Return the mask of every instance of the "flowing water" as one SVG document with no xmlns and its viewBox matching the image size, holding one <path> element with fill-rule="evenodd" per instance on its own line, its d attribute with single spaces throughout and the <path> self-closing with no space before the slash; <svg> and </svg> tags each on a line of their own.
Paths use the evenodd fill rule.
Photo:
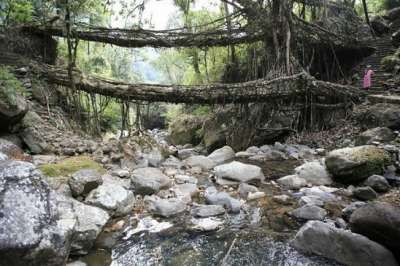
<svg viewBox="0 0 400 266">
<path fill-rule="evenodd" d="M 339 265 L 321 257 L 301 254 L 290 246 L 290 241 L 299 228 L 299 224 L 289 218 L 286 213 L 294 208 L 295 204 L 284 206 L 273 201 L 272 196 L 277 193 L 277 188 L 271 185 L 263 184 L 259 187 L 268 196 L 260 200 L 248 203 L 244 209 L 238 214 L 228 214 L 218 218 L 224 221 L 224 225 L 220 230 L 211 232 L 199 232 L 194 230 L 190 221 L 191 217 L 189 213 L 180 215 L 171 219 L 161 219 L 142 216 L 131 217 L 126 219 L 128 225 L 123 231 L 105 239 L 115 239 L 106 245 L 113 247 L 108 251 L 98 250 L 81 259 L 91 266 L 111 266 L 184 265 L 275 265 L 279 266 L 316 265 Z M 298 162 L 267 162 L 261 165 L 268 180 L 276 177 L 290 174 Z M 143 219 L 153 220 L 152 228 L 148 231 L 140 229 Z"/>
</svg>

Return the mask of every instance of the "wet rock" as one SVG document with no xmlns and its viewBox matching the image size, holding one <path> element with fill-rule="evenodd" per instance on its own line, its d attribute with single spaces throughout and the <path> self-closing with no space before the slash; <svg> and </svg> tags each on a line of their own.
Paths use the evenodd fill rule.
<svg viewBox="0 0 400 266">
<path fill-rule="evenodd" d="M 258 180 L 262 182 L 265 178 L 261 168 L 257 166 L 234 161 L 230 163 L 217 166 L 214 169 L 216 177 L 229 180 L 240 182 L 246 182 Z"/>
<path fill-rule="evenodd" d="M 181 200 L 177 198 L 162 199 L 162 198 L 152 195 L 154 196 L 146 196 L 144 199 L 146 206 L 147 209 L 154 214 L 157 215 L 168 218 L 183 212 L 186 210 L 186 203 Z"/>
<path fill-rule="evenodd" d="M 338 229 L 325 223 L 318 221 L 309 221 L 304 225 L 296 235 L 294 240 L 292 243 L 296 249 L 305 253 L 311 253 L 335 260 L 346 265 L 362 266 L 369 265 L 373 265 L 377 266 L 382 265 L 394 266 L 397 265 L 392 253 L 384 247 L 377 243 L 376 243 L 361 235 L 350 232 L 342 229 Z"/>
<path fill-rule="evenodd" d="M 90 251 L 94 244 L 98 235 L 99 235 L 103 228 L 106 224 L 110 217 L 107 212 L 97 207 L 87 205 L 75 200 L 71 199 L 73 204 L 74 213 L 76 214 L 77 218 L 77 224 L 74 230 L 74 235 L 73 240 L 71 246 L 71 254 L 76 255 L 82 255 L 86 254 Z"/>
<path fill-rule="evenodd" d="M 192 228 L 195 230 L 202 231 L 202 232 L 213 231 L 217 230 L 225 223 L 221 220 L 213 217 L 210 217 L 208 218 L 194 219 L 194 217 L 191 221 L 192 225 L 193 224 Z"/>
<path fill-rule="evenodd" d="M 325 164 L 323 161 L 315 161 L 311 162 L 308 162 L 294 169 L 297 176 L 306 180 L 306 182 L 311 184 L 314 185 L 329 185 L 333 182 L 326 169 Z"/>
<path fill-rule="evenodd" d="M 305 205 L 290 212 L 290 216 L 291 215 L 298 219 L 303 220 L 322 220 L 326 217 L 327 213 L 327 211 L 322 208 L 319 207 L 314 205 Z"/>
<path fill-rule="evenodd" d="M 0 161 L 0 265 L 63 265 L 67 259 L 73 231 L 76 224 L 76 218 L 72 210 L 72 206 L 66 202 L 53 191 L 50 188 L 42 179 L 40 172 L 36 170 L 34 165 L 26 162 L 25 161 Z"/>
<path fill-rule="evenodd" d="M 217 205 L 196 205 L 192 208 L 191 213 L 192 215 L 198 217 L 204 217 L 202 218 L 216 216 L 220 215 L 225 214 L 225 210 L 223 206 Z"/>
<path fill-rule="evenodd" d="M 372 175 L 374 176 L 370 176 L 364 183 L 364 185 L 368 186 L 374 189 L 375 191 L 380 192 L 385 192 L 389 191 L 391 186 L 390 185 L 388 181 L 387 181 L 385 177 L 378 175 Z"/>
<path fill-rule="evenodd" d="M 354 189 L 353 194 L 355 198 L 366 201 L 375 199 L 379 195 L 370 187 L 366 186 L 364 187 L 358 187 Z"/>
<path fill-rule="evenodd" d="M 350 223 L 351 230 L 356 233 L 363 235 L 376 242 L 381 244 L 393 252 L 394 256 L 400 261 L 400 208 L 387 203 L 379 202 L 372 202 L 374 203 L 369 203 L 355 210 L 351 216 Z M 382 263 L 381 265 L 386 265 Z"/>
<path fill-rule="evenodd" d="M 344 183 L 353 183 L 362 181 L 372 175 L 382 173 L 385 166 L 390 165 L 391 161 L 390 155 L 382 149 L 372 146 L 361 146 L 353 148 L 344 148 L 330 152 L 326 158 L 326 163 L 327 169 L 336 181 Z"/>
<path fill-rule="evenodd" d="M 168 222 L 159 222 L 151 217 L 145 217 L 142 219 L 140 219 L 138 223 L 136 228 L 128 230 L 125 237 L 123 238 L 124 240 L 129 239 L 132 235 L 145 231 L 147 231 L 151 233 L 156 233 L 170 228 L 174 225 Z"/>
<path fill-rule="evenodd" d="M 86 195 L 92 190 L 96 188 L 103 183 L 103 181 L 101 175 L 97 170 L 93 169 L 83 169 L 74 173 L 68 181 L 69 184 L 73 195 L 74 196 L 76 197 L 82 195 Z"/>
<path fill-rule="evenodd" d="M 233 149 L 232 148 L 228 146 L 225 146 L 221 148 L 216 150 L 209 155 L 207 157 L 210 159 L 217 165 L 221 164 L 234 158 L 235 157 L 235 153 Z"/>
<path fill-rule="evenodd" d="M 225 192 L 218 192 L 216 188 L 214 187 L 208 187 L 205 192 L 205 195 L 206 201 L 210 204 L 223 206 L 225 208 L 229 211 L 235 213 L 239 212 L 241 207 L 241 203 L 239 200 L 235 199 Z"/>
<path fill-rule="evenodd" d="M 207 157 L 202 155 L 197 155 L 199 156 L 192 156 L 184 160 L 184 162 L 187 166 L 192 167 L 200 167 L 201 169 L 206 171 L 212 169 L 216 164 L 215 162 Z"/>
<path fill-rule="evenodd" d="M 307 181 L 303 178 L 301 178 L 297 175 L 290 175 L 278 179 L 277 182 L 282 185 L 289 189 L 298 189 L 307 186 Z"/>
<path fill-rule="evenodd" d="M 133 171 L 131 177 L 132 183 L 135 189 L 135 193 L 144 194 L 150 194 L 157 193 L 160 189 L 167 188 L 171 186 L 171 182 L 170 178 L 163 174 L 159 169 L 155 168 L 140 168 Z"/>
<path fill-rule="evenodd" d="M 396 134 L 390 129 L 386 127 L 378 127 L 366 131 L 362 133 L 356 138 L 356 142 L 354 143 L 358 146 L 363 145 L 373 144 L 375 142 L 385 143 L 393 140 L 396 138 Z"/>
<path fill-rule="evenodd" d="M 342 217 L 347 221 L 349 221 L 351 216 L 354 211 L 361 207 L 365 205 L 367 203 L 360 201 L 356 201 L 358 202 L 353 202 L 349 205 L 345 207 L 342 211 Z"/>
<path fill-rule="evenodd" d="M 106 183 L 101 185 L 89 193 L 85 200 L 85 202 L 89 204 L 106 210 L 114 216 L 120 216 L 125 215 L 132 211 L 135 202 L 135 198 L 132 192 L 127 190 L 123 187 L 119 185 L 115 184 Z"/>
</svg>

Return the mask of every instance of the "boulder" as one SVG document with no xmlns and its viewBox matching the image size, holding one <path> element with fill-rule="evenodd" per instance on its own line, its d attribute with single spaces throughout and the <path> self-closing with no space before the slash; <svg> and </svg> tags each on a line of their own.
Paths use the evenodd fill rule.
<svg viewBox="0 0 400 266">
<path fill-rule="evenodd" d="M 70 186 L 73 196 L 77 197 L 78 196 L 82 195 L 86 196 L 90 191 L 96 188 L 103 183 L 102 177 L 101 175 L 97 170 L 93 169 L 82 169 L 72 174 L 72 175 L 68 182 Z"/>
<path fill-rule="evenodd" d="M 217 205 L 196 205 L 192 208 L 191 213 L 192 215 L 198 217 L 203 217 L 201 218 L 216 216 L 220 215 L 225 214 L 225 210 L 223 206 Z"/>
<path fill-rule="evenodd" d="M 390 129 L 386 127 L 378 127 L 366 131 L 360 134 L 356 139 L 355 144 L 358 146 L 372 144 L 375 142 L 386 143 L 384 142 L 389 142 L 395 139 L 396 138 L 396 134 Z"/>
<path fill-rule="evenodd" d="M 184 183 L 186 184 L 178 184 L 172 187 L 170 190 L 171 191 L 175 194 L 176 197 L 187 203 L 189 203 L 192 201 L 192 197 L 196 196 L 199 192 L 198 188 L 196 184 L 188 183 Z"/>
<path fill-rule="evenodd" d="M 360 182 L 372 175 L 377 174 L 382 174 L 384 167 L 390 165 L 391 161 L 391 156 L 384 150 L 374 146 L 366 146 L 361 146 L 353 148 L 345 148 L 333 151 L 328 154 L 325 161 L 327 169 L 336 181 L 343 183 L 353 183 Z"/>
<path fill-rule="evenodd" d="M 186 203 L 181 200 L 177 198 L 173 198 L 163 199 L 157 196 L 152 195 L 154 196 L 145 196 L 144 200 L 146 207 L 147 210 L 156 215 L 157 215 L 168 218 L 183 212 L 186 210 Z"/>
<path fill-rule="evenodd" d="M 400 130 L 400 106 L 393 104 L 382 103 L 378 103 L 367 107 L 368 108 L 357 116 L 357 120 L 358 120 L 360 124 L 368 128 L 382 127 L 386 127 L 395 130 Z"/>
<path fill-rule="evenodd" d="M 363 235 L 376 242 L 381 244 L 391 250 L 399 262 L 400 260 L 400 208 L 387 203 L 379 202 L 372 202 L 361 207 L 354 211 L 350 219 L 350 227 L 353 232 Z M 381 265 L 386 265 L 382 263 Z"/>
<path fill-rule="evenodd" d="M 192 156 L 184 160 L 184 164 L 191 167 L 199 167 L 203 170 L 209 170 L 215 167 L 216 163 L 212 160 L 205 156 L 201 155 L 196 155 L 198 156 Z"/>
<path fill-rule="evenodd" d="M 340 263 L 353 266 L 379 266 L 381 265 L 394 266 L 398 265 L 392 253 L 380 244 L 374 242 L 363 236 L 346 230 L 335 228 L 335 227 L 320 221 L 309 221 L 300 229 L 292 243 L 295 248 L 301 252 L 314 254 L 335 260 Z"/>
<path fill-rule="evenodd" d="M 363 187 L 358 187 L 353 190 L 353 196 L 360 200 L 362 200 L 366 201 L 375 199 L 378 195 L 371 187 L 367 186 Z"/>
<path fill-rule="evenodd" d="M 212 217 L 207 217 L 209 218 L 192 219 L 191 222 L 193 224 L 192 229 L 203 232 L 214 231 L 219 229 L 224 223 L 222 220 Z"/>
<path fill-rule="evenodd" d="M 391 21 L 393 21 L 400 18 L 400 7 L 399 7 L 391 9 L 387 12 L 386 17 Z"/>
<path fill-rule="evenodd" d="M 208 187 L 205 192 L 205 197 L 207 202 L 210 204 L 223 206 L 225 208 L 230 212 L 236 213 L 240 212 L 241 205 L 242 205 L 240 201 L 231 197 L 228 193 L 224 192 L 218 192 L 216 188 L 214 187 Z"/>
<path fill-rule="evenodd" d="M 379 36 L 389 32 L 390 30 L 389 26 L 385 19 L 383 17 L 379 16 L 376 16 L 371 19 L 371 26 L 375 33 L 377 33 Z"/>
<path fill-rule="evenodd" d="M 120 216 L 125 215 L 132 211 L 134 207 L 135 201 L 134 194 L 130 191 L 119 185 L 110 183 L 106 183 L 101 185 L 89 193 L 85 200 L 85 202 L 91 205 L 99 207 L 109 212 L 114 216 Z"/>
<path fill-rule="evenodd" d="M 226 134 L 227 128 L 226 123 L 230 122 L 231 116 L 227 112 L 223 111 L 221 112 L 217 112 L 205 120 L 203 126 L 202 130 L 204 135 L 203 136 L 203 142 L 208 152 L 211 152 L 216 149 L 223 147 L 226 143 Z"/>
<path fill-rule="evenodd" d="M 35 265 L 39 266 L 56 265 L 64 265 L 68 257 L 72 236 L 76 222 L 76 218 L 72 209 L 72 205 L 61 198 L 43 181 L 40 172 L 36 170 L 34 165 L 26 162 L 6 160 L 8 161 L 0 161 L 0 265 Z"/>
<path fill-rule="evenodd" d="M 371 187 L 373 189 L 378 192 L 385 192 L 389 191 L 391 186 L 390 185 L 388 181 L 387 181 L 385 177 L 378 175 L 373 175 L 369 177 L 367 178 L 369 179 L 365 180 L 364 185 L 367 186 Z"/>
<path fill-rule="evenodd" d="M 7 84 L 2 83 L 7 81 L 1 79 L 0 88 L 0 123 L 4 128 L 1 129 L 6 129 L 11 126 L 19 122 L 24 116 L 28 110 L 28 105 L 23 96 L 14 88 L 9 87 Z"/>
<path fill-rule="evenodd" d="M 208 158 L 210 159 L 217 165 L 221 164 L 227 161 L 231 160 L 235 157 L 235 153 L 233 149 L 232 148 L 228 146 L 225 146 L 221 148 L 216 150 L 209 155 Z"/>
<path fill-rule="evenodd" d="M 184 145 L 189 143 L 195 145 L 199 144 L 201 140 L 201 136 L 198 134 L 201 129 L 203 124 L 203 119 L 195 116 L 187 115 L 182 115 L 174 120 L 169 126 L 169 131 L 168 129 L 169 134 L 168 138 L 171 143 L 175 145 Z"/>
<path fill-rule="evenodd" d="M 135 193 L 141 194 L 143 195 L 157 193 L 161 189 L 170 187 L 172 182 L 169 177 L 163 174 L 159 169 L 147 167 L 148 168 L 140 168 L 133 171 L 131 176 L 131 180 L 133 185 L 135 189 Z"/>
<path fill-rule="evenodd" d="M 93 246 L 98 236 L 108 221 L 110 217 L 108 213 L 100 208 L 84 204 L 76 200 L 71 199 L 73 204 L 74 213 L 76 214 L 77 218 L 77 224 L 74 230 L 73 240 L 71 244 L 71 255 L 84 255 L 89 253 Z"/>
<path fill-rule="evenodd" d="M 305 205 L 301 207 L 294 210 L 290 212 L 290 216 L 291 215 L 298 219 L 303 220 L 322 220 L 326 217 L 327 213 L 327 211 L 320 207 L 313 205 Z"/>
<path fill-rule="evenodd" d="M 310 162 L 307 162 L 300 166 L 294 169 L 297 176 L 301 178 L 306 180 L 306 182 L 311 184 L 314 185 L 329 185 L 333 182 L 329 174 L 326 169 L 324 161 L 314 161 Z"/>
<path fill-rule="evenodd" d="M 235 181 L 243 183 L 256 180 L 263 181 L 265 178 L 261 168 L 257 166 L 248 164 L 241 163 L 241 162 L 234 161 L 230 163 L 217 166 L 214 169 L 216 177 L 219 178 Z"/>
<path fill-rule="evenodd" d="M 41 126 L 45 123 L 38 114 L 32 111 L 28 111 L 24 117 L 21 122 L 21 128 L 20 135 L 22 139 L 26 145 L 33 154 L 41 154 L 46 152 L 50 150 L 50 146 L 45 140 L 45 136 L 46 130 Z"/>
</svg>

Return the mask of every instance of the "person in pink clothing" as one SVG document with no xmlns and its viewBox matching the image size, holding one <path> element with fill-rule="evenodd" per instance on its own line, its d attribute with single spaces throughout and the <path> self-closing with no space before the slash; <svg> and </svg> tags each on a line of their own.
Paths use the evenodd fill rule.
<svg viewBox="0 0 400 266">
<path fill-rule="evenodd" d="M 374 75 L 374 71 L 372 70 L 370 65 L 368 65 L 365 71 L 363 82 L 363 88 L 366 89 L 370 88 L 372 85 L 372 76 Z"/>
</svg>

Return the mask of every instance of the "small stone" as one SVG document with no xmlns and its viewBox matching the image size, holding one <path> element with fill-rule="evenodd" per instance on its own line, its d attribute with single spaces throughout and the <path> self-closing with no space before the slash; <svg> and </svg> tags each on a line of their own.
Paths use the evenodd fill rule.
<svg viewBox="0 0 400 266">
<path fill-rule="evenodd" d="M 290 200 L 291 202 L 291 197 L 287 195 L 275 195 L 277 196 L 273 196 L 273 200 L 277 202 L 278 203 L 286 205 L 291 203 Z"/>
<path fill-rule="evenodd" d="M 154 214 L 157 215 L 168 218 L 176 215 L 185 211 L 186 209 L 186 203 L 181 200 L 177 198 L 175 198 L 163 199 L 157 196 L 145 196 L 144 201 L 148 210 Z"/>
<path fill-rule="evenodd" d="M 321 220 L 321 221 L 326 217 L 327 213 L 327 211 L 317 206 L 313 205 L 305 205 L 290 212 L 291 215 L 298 219 L 305 220 Z"/>
<path fill-rule="evenodd" d="M 307 181 L 304 179 L 296 175 L 290 175 L 278 179 L 277 181 L 279 184 L 284 186 L 289 189 L 298 189 L 307 186 Z"/>
<path fill-rule="evenodd" d="M 207 218 L 195 219 L 193 218 L 191 221 L 194 226 L 192 228 L 195 230 L 197 230 L 205 232 L 210 231 L 214 231 L 218 229 L 222 226 L 224 222 L 219 219 L 212 217 Z"/>
<path fill-rule="evenodd" d="M 357 199 L 364 200 L 366 201 L 374 199 L 378 197 L 378 195 L 371 187 L 367 186 L 365 187 L 358 187 L 354 189 L 353 194 Z"/>
<path fill-rule="evenodd" d="M 368 186 L 372 188 L 376 191 L 379 192 L 386 192 L 390 190 L 390 185 L 386 179 L 385 177 L 377 175 L 372 175 L 374 176 L 370 176 L 364 183 L 365 186 Z"/>
</svg>

